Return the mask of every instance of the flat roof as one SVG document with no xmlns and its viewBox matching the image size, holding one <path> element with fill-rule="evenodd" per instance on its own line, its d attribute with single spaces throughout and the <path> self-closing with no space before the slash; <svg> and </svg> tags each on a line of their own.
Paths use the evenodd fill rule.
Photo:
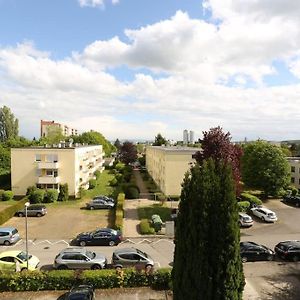
<svg viewBox="0 0 300 300">
<path fill-rule="evenodd" d="M 20 147 L 13 147 L 10 149 L 19 149 L 36 150 L 55 150 L 63 150 L 74 149 L 87 148 L 92 147 L 103 146 L 99 144 L 100 145 L 86 145 L 70 146 L 61 147 L 53 146 L 46 146 L 48 147 L 42 146 L 38 146 Z"/>
<path fill-rule="evenodd" d="M 202 151 L 202 149 L 201 148 L 193 147 L 187 147 L 167 146 L 147 146 L 147 148 L 153 148 L 158 150 L 174 152 L 193 152 Z"/>
</svg>

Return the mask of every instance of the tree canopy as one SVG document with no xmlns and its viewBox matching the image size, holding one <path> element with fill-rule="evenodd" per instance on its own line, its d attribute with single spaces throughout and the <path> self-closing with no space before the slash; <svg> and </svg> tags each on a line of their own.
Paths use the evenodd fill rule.
<svg viewBox="0 0 300 300">
<path fill-rule="evenodd" d="M 154 140 L 153 146 L 157 146 L 166 145 L 167 143 L 167 141 L 159 132 L 155 138 L 155 142 Z"/>
<path fill-rule="evenodd" d="M 231 136 L 229 132 L 225 133 L 223 132 L 222 128 L 218 126 L 219 127 L 212 128 L 208 131 L 203 131 L 203 139 L 201 142 L 202 151 L 195 154 L 195 159 L 201 164 L 203 160 L 210 158 L 210 157 L 217 161 L 222 161 L 228 162 L 232 169 L 232 173 L 235 183 L 235 190 L 237 195 L 241 194 L 240 193 L 240 180 L 241 176 L 240 167 L 240 162 L 242 154 L 242 148 L 238 145 L 233 144 L 231 141 Z"/>
<path fill-rule="evenodd" d="M 11 138 L 14 138 L 18 136 L 19 126 L 18 120 L 11 111 L 9 107 L 5 106 L 4 106 L 0 108 L 0 141 L 3 142 Z"/>
<path fill-rule="evenodd" d="M 125 142 L 124 142 L 119 151 L 119 158 L 123 163 L 128 164 L 136 161 L 137 159 L 137 146 L 132 143 L 128 141 L 127 141 Z"/>
<path fill-rule="evenodd" d="M 264 141 L 255 141 L 257 142 L 246 143 L 243 147 L 244 154 L 242 158 L 242 178 L 244 183 L 249 187 L 263 190 L 266 195 L 276 195 L 283 188 L 287 187 L 290 182 L 290 168 L 284 153 L 281 148 L 270 144 Z"/>
<path fill-rule="evenodd" d="M 66 138 L 63 134 L 61 128 L 54 126 L 48 126 L 47 129 L 47 136 L 40 139 L 40 143 L 45 144 L 51 144 L 49 145 L 57 144 L 60 142 L 65 140 Z"/>
<path fill-rule="evenodd" d="M 237 300 L 242 299 L 242 293 L 244 285 L 244 277 L 240 255 L 238 217 L 238 212 L 231 167 L 222 161 L 217 162 L 212 159 L 202 161 L 201 165 L 196 164 L 185 177 L 182 190 L 178 216 L 176 224 L 174 261 L 173 272 L 173 284 L 174 300 L 188 299 L 193 300 L 203 299 L 207 300 L 216 299 Z"/>
</svg>

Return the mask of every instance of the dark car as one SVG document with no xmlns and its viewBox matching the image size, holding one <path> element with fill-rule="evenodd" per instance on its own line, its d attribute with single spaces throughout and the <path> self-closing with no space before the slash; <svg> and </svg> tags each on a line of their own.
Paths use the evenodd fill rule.
<svg viewBox="0 0 300 300">
<path fill-rule="evenodd" d="M 270 249 L 265 246 L 257 244 L 256 243 L 247 241 L 248 242 L 241 242 L 240 245 L 240 250 L 242 262 L 266 260 L 271 261 L 274 259 L 274 251 Z"/>
<path fill-rule="evenodd" d="M 300 197 L 298 196 L 286 195 L 288 196 L 284 196 L 283 198 L 283 202 L 294 205 L 297 207 L 300 207 Z"/>
<path fill-rule="evenodd" d="M 43 216 L 47 214 L 47 210 L 45 205 L 40 205 L 32 204 L 34 205 L 29 205 L 27 208 L 27 216 L 34 216 L 39 217 Z M 26 213 L 25 212 L 25 208 L 16 212 L 16 215 L 20 217 L 24 217 Z"/>
<path fill-rule="evenodd" d="M 115 207 L 115 203 L 102 199 L 96 198 L 87 203 L 86 204 L 87 209 L 93 210 L 94 209 L 110 209 Z"/>
<path fill-rule="evenodd" d="M 295 262 L 300 260 L 300 241 L 294 240 L 290 240 L 292 241 L 284 241 L 277 244 L 274 249 L 276 254 L 280 257 L 284 259 L 289 260 L 295 261 Z"/>
<path fill-rule="evenodd" d="M 121 232 L 113 229 L 107 228 L 101 228 L 91 232 L 80 233 L 76 238 L 76 243 L 81 246 L 91 245 L 108 246 L 112 246 L 117 245 L 122 241 L 122 237 Z"/>
<path fill-rule="evenodd" d="M 59 297 L 58 300 L 94 300 L 95 298 L 94 288 L 92 286 L 88 285 L 80 285 L 76 287 L 74 287 L 68 292 Z"/>
</svg>

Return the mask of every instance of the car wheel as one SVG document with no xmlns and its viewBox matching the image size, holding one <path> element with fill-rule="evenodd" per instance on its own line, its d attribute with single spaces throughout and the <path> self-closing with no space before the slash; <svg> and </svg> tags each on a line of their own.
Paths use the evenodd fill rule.
<svg viewBox="0 0 300 300">
<path fill-rule="evenodd" d="M 86 242 L 84 241 L 80 241 L 79 245 L 80 243 L 80 247 L 81 245 L 82 247 L 86 246 Z"/>
<path fill-rule="evenodd" d="M 96 264 L 92 266 L 91 269 L 94 270 L 99 270 L 103 268 L 100 266 L 101 265 Z"/>
<path fill-rule="evenodd" d="M 122 269 L 122 267 L 120 266 L 116 266 L 115 269 L 117 271 L 121 271 Z"/>
<path fill-rule="evenodd" d="M 94 210 L 94 207 L 92 206 L 90 206 L 90 210 Z"/>
<path fill-rule="evenodd" d="M 247 257 L 242 257 L 241 259 L 243 263 L 247 262 Z"/>
<path fill-rule="evenodd" d="M 268 261 L 273 261 L 274 260 L 274 256 L 272 255 L 268 255 L 267 258 Z"/>
<path fill-rule="evenodd" d="M 59 270 L 64 270 L 68 269 L 66 265 L 61 265 L 56 268 Z"/>
<path fill-rule="evenodd" d="M 295 262 L 297 262 L 299 259 L 300 258 L 296 255 L 292 257 L 292 260 Z"/>
<path fill-rule="evenodd" d="M 146 264 L 145 270 L 147 273 L 151 271 L 153 267 L 152 265 L 148 264 L 147 266 Z"/>
<path fill-rule="evenodd" d="M 36 215 L 37 217 L 41 217 L 43 215 L 41 213 L 37 213 Z"/>
<path fill-rule="evenodd" d="M 113 241 L 109 241 L 109 246 L 114 246 L 115 244 L 115 242 Z"/>
<path fill-rule="evenodd" d="M 4 245 L 7 246 L 11 245 L 10 244 L 10 243 L 7 239 L 5 242 L 4 240 Z"/>
<path fill-rule="evenodd" d="M 21 211 L 19 214 L 18 212 L 18 217 L 23 217 L 24 215 Z"/>
</svg>

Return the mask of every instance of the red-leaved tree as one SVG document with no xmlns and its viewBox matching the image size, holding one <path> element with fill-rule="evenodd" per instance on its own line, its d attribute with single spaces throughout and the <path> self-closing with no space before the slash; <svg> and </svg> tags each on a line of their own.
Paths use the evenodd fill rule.
<svg viewBox="0 0 300 300">
<path fill-rule="evenodd" d="M 229 132 L 225 134 L 220 126 L 212 128 L 208 131 L 203 131 L 203 139 L 201 142 L 202 152 L 198 152 L 193 156 L 199 164 L 202 164 L 203 160 L 207 159 L 211 157 L 217 162 L 221 160 L 226 162 L 230 164 L 232 168 L 232 172 L 235 183 L 235 187 L 236 195 L 239 196 L 241 190 L 240 187 L 240 181 L 241 177 L 240 168 L 240 163 L 241 157 L 243 153 L 242 148 L 238 145 L 233 144 L 231 141 L 231 136 Z"/>
<path fill-rule="evenodd" d="M 119 150 L 119 157 L 122 162 L 126 164 L 128 164 L 136 161 L 137 157 L 137 146 L 132 143 L 128 141 L 127 141 L 123 143 Z"/>
</svg>

